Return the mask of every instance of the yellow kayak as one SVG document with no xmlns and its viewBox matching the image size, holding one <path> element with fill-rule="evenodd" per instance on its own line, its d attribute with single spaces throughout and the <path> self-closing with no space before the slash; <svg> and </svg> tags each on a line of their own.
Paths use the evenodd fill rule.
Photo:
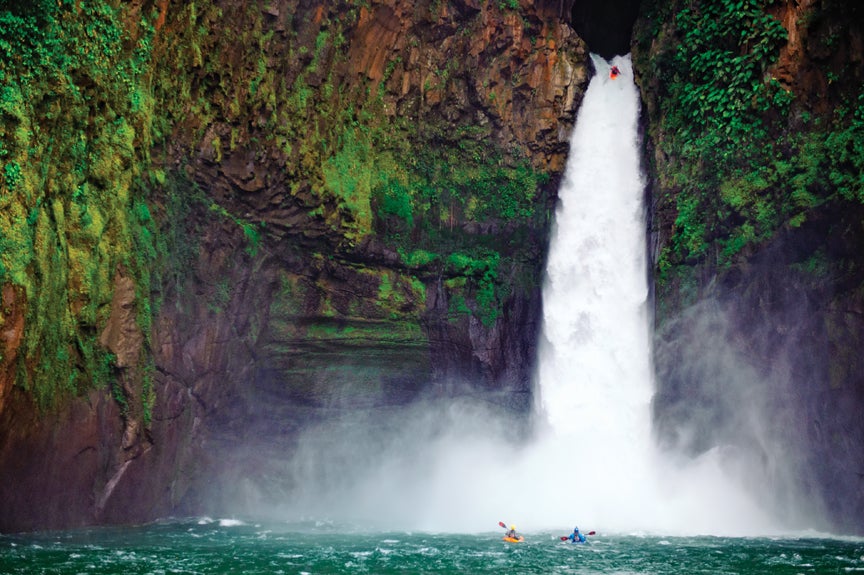
<svg viewBox="0 0 864 575">
<path fill-rule="evenodd" d="M 516 538 L 505 536 L 502 539 L 507 542 L 515 543 L 522 542 L 524 541 L 524 537 L 520 535 Z"/>
</svg>

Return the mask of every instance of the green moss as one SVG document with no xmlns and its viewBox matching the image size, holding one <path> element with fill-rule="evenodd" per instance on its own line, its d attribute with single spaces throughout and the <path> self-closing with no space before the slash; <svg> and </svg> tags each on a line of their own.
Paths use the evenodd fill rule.
<svg viewBox="0 0 864 575">
<path fill-rule="evenodd" d="M 215 314 L 222 314 L 227 308 L 232 296 L 232 287 L 227 279 L 223 278 L 215 285 L 207 304 L 208 309 Z"/>
<path fill-rule="evenodd" d="M 380 171 L 376 169 L 375 160 L 368 137 L 358 129 L 349 129 L 342 136 L 339 151 L 324 162 L 323 172 L 326 190 L 340 200 L 340 206 L 345 210 L 349 225 L 358 236 L 366 235 L 371 231 L 372 215 L 370 203 L 372 188 L 378 185 L 377 177 Z"/>
<path fill-rule="evenodd" d="M 222 206 L 215 202 L 211 202 L 209 206 L 209 211 L 232 222 L 242 230 L 247 242 L 245 250 L 250 256 L 254 256 L 257 252 L 260 241 L 260 231 L 264 226 L 263 222 L 257 225 L 246 221 L 234 215 Z M 208 201 L 204 195 L 197 189 L 196 194 L 197 201 L 202 202 Z"/>
<path fill-rule="evenodd" d="M 399 292 L 394 292 L 390 273 L 386 272 L 381 274 L 378 292 L 378 300 L 379 304 L 388 308 L 392 306 L 398 306 L 404 303 L 404 298 Z"/>
<path fill-rule="evenodd" d="M 439 255 L 426 250 L 419 249 L 408 252 L 404 249 L 400 248 L 399 252 L 401 260 L 408 266 L 415 269 L 425 267 L 439 260 Z"/>
<path fill-rule="evenodd" d="M 4 4 L 0 12 L 0 94 L 0 130 L 4 171 L 0 180 L 0 226 L 5 231 L 0 239 L 0 281 L 20 286 L 27 294 L 28 307 L 17 384 L 31 390 L 37 403 L 46 409 L 59 399 L 93 385 L 105 385 L 112 374 L 103 364 L 111 359 L 95 341 L 111 297 L 113 272 L 118 265 L 126 265 L 140 280 L 147 270 L 133 240 L 132 208 L 133 182 L 142 165 L 148 161 L 151 104 L 144 83 L 142 62 L 150 61 L 150 30 L 144 21 L 131 36 L 123 8 L 107 2 L 80 3 L 61 1 Z"/>
<path fill-rule="evenodd" d="M 156 398 L 153 375 L 155 369 L 151 361 L 145 365 L 142 381 L 142 417 L 145 427 L 149 428 L 152 422 L 153 408 L 155 406 Z"/>
</svg>

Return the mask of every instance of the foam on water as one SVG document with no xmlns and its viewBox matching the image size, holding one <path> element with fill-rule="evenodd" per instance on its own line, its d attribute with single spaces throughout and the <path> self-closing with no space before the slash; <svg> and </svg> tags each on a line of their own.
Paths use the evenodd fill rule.
<svg viewBox="0 0 864 575">
<path fill-rule="evenodd" d="M 513 545 L 502 542 L 497 534 L 445 534 L 341 533 L 296 531 L 284 524 L 267 524 L 266 529 L 276 535 L 271 539 L 256 538 L 257 528 L 247 527 L 219 531 L 221 535 L 202 544 L 200 539 L 190 538 L 189 527 L 210 534 L 213 527 L 180 522 L 136 527 L 119 527 L 62 534 L 52 533 L 0 536 L 0 573 L 50 573 L 60 575 L 87 573 L 357 573 L 432 573 L 439 574 L 525 572 L 565 575 L 576 573 L 629 573 L 643 575 L 691 575 L 695 573 L 738 573 L 742 575 L 777 575 L 798 572 L 830 573 L 859 572 L 864 563 L 859 542 L 837 540 L 694 537 L 685 538 L 599 534 L 589 545 L 572 545 L 559 542 L 556 532 L 535 532 L 525 543 Z"/>
</svg>

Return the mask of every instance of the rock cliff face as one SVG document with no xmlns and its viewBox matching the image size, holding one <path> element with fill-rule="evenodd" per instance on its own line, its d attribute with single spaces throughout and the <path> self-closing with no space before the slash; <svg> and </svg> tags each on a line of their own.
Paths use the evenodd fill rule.
<svg viewBox="0 0 864 575">
<path fill-rule="evenodd" d="M 70 339 L 103 349 L 108 388 L 60 392 L 38 409 L 31 392 L 37 359 L 27 294 L 16 286 L 17 268 L 0 266 L 3 295 L 0 379 L 0 530 L 54 528 L 96 523 L 143 521 L 171 514 L 229 512 L 226 501 L 242 502 L 241 486 L 273 476 L 300 428 L 342 412 L 405 405 L 417 399 L 480 393 L 491 406 L 524 416 L 530 403 L 530 379 L 540 311 L 539 290 L 551 209 L 567 150 L 567 140 L 588 75 L 584 46 L 568 25 L 560 2 L 342 2 L 321 4 L 293 0 L 188 2 L 143 1 L 97 13 L 126 27 L 117 33 L 129 55 L 132 89 L 127 115 L 133 125 L 127 162 L 105 165 L 131 175 L 119 199 L 138 194 L 125 208 L 138 232 L 117 234 L 131 252 L 100 264 L 110 298 L 67 304 L 65 314 L 79 322 Z M 93 176 L 83 172 L 83 184 L 56 191 L 55 209 L 73 214 Z M 91 118 L 114 117 L 119 104 L 97 98 L 79 104 Z M 72 372 L 78 381 L 93 377 L 73 350 Z M 47 35 L 88 9 L 44 24 Z M 108 222 L 120 217 L 89 204 L 90 214 Z M 71 268 L 78 235 L 68 232 Z M 23 87 L 40 97 L 35 81 Z M 96 310 L 85 322 L 81 310 Z"/>
<path fill-rule="evenodd" d="M 864 334 L 860 246 L 862 239 L 862 155 L 860 145 L 864 116 L 860 94 L 864 71 L 862 14 L 857 2 L 746 2 L 755 11 L 746 16 L 730 3 L 645 3 L 637 31 L 636 55 L 647 112 L 648 162 L 652 169 L 652 233 L 657 295 L 657 393 L 654 412 L 662 444 L 696 454 L 718 447 L 732 460 L 740 458 L 754 474 L 745 478 L 766 503 L 799 524 L 847 532 L 864 532 L 860 443 L 864 432 L 859 413 L 864 385 L 858 351 Z M 743 25 L 745 43 L 732 36 Z"/>
<path fill-rule="evenodd" d="M 554 196 L 567 153 L 567 138 L 588 77 L 586 47 L 569 26 L 597 30 L 593 15 L 632 10 L 637 4 L 547 1 L 363 2 L 141 0 L 127 3 L 36 0 L 0 9 L 0 298 L 0 531 L 139 521 L 174 514 L 240 512 L 260 494 L 277 495 L 292 488 L 282 463 L 301 429 L 347 412 L 385 413 L 422 400 L 470 395 L 516 416 L 526 413 L 540 310 L 539 287 Z M 864 286 L 860 263 L 864 121 L 861 7 L 853 1 L 644 1 L 633 50 L 645 104 L 656 299 L 658 394 L 654 405 L 659 439 L 666 447 L 698 454 L 717 447 L 758 474 L 747 480 L 770 488 L 764 499 L 782 508 L 792 501 L 810 501 L 802 515 L 825 518 L 824 527 L 862 533 L 863 506 L 859 446 L 864 436 L 860 350 Z M 620 45 L 594 42 L 592 50 L 618 52 Z"/>
</svg>

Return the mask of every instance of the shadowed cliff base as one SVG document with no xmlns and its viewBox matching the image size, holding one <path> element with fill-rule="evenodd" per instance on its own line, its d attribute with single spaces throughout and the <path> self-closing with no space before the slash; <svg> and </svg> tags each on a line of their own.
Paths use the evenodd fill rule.
<svg viewBox="0 0 864 575">
<path fill-rule="evenodd" d="M 629 53 L 633 28 L 639 10 L 640 0 L 620 0 L 616 1 L 602 0 L 592 0 L 582 1 L 578 0 L 573 3 L 572 12 L 572 26 L 577 33 L 586 43 L 590 51 L 598 54 L 606 59 Z"/>
</svg>

